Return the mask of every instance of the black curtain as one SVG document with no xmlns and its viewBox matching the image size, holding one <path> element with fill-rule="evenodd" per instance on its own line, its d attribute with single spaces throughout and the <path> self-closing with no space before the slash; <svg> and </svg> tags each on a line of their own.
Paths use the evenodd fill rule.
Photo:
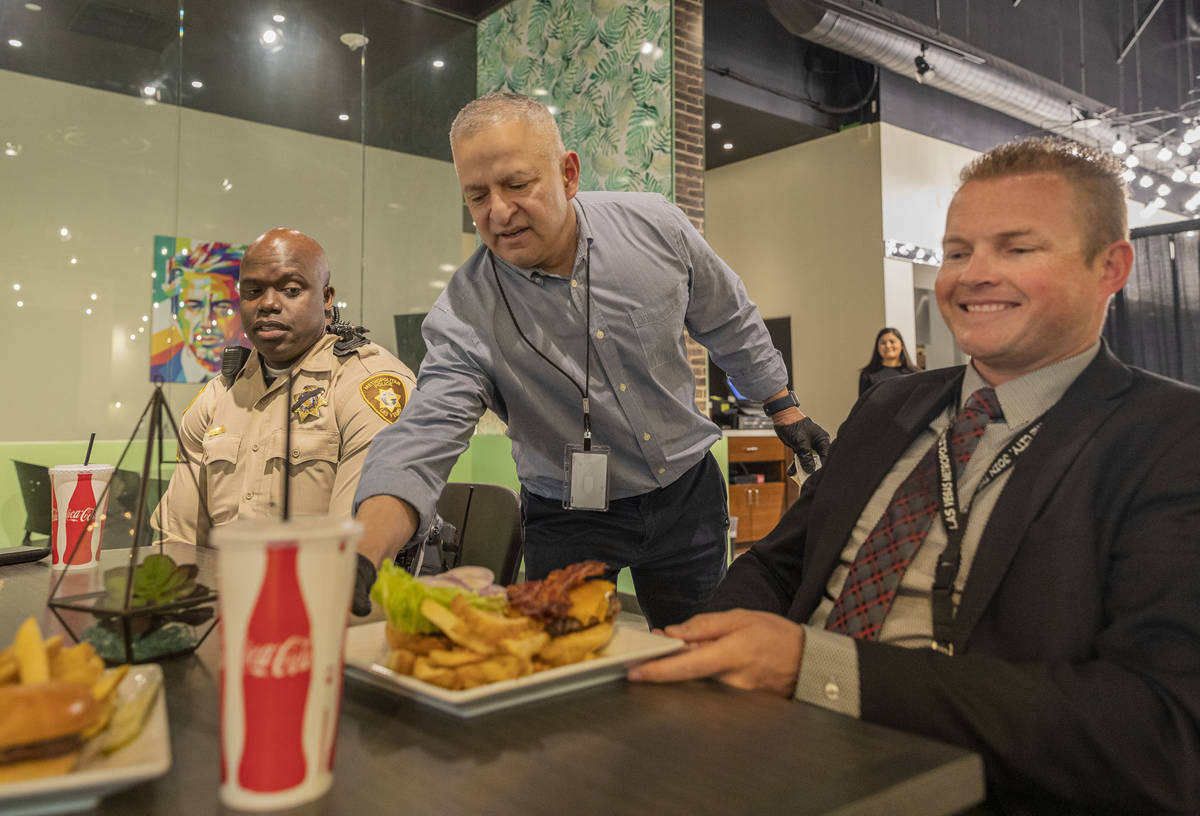
<svg viewBox="0 0 1200 816">
<path fill-rule="evenodd" d="M 1165 376 L 1200 386 L 1200 238 L 1196 221 L 1183 224 L 1134 230 L 1131 238 L 1135 251 L 1134 267 L 1127 284 L 1112 300 L 1103 334 L 1114 352 L 1122 361 Z"/>
</svg>

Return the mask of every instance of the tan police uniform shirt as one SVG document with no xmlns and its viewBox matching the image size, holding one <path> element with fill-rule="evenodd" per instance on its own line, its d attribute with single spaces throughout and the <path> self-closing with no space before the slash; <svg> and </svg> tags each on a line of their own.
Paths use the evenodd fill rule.
<svg viewBox="0 0 1200 816">
<path fill-rule="evenodd" d="M 335 335 L 324 335 L 294 367 L 295 378 L 289 399 L 286 375 L 266 384 L 260 355 L 254 352 L 230 387 L 221 376 L 210 381 L 184 413 L 180 427 L 178 465 L 152 521 L 168 541 L 208 545 L 210 528 L 238 519 L 282 516 L 285 455 L 289 466 L 291 515 L 351 515 L 352 501 L 369 444 L 377 432 L 397 419 L 416 383 L 411 371 L 388 351 L 371 342 L 342 357 L 334 354 Z M 291 449 L 285 452 L 285 415 L 291 419 Z"/>
</svg>

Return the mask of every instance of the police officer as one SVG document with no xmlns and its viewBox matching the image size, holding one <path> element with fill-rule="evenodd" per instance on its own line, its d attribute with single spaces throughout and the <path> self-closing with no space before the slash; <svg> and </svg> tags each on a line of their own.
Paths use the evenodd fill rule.
<svg viewBox="0 0 1200 816">
<path fill-rule="evenodd" d="M 180 428 L 179 464 L 152 521 L 168 541 L 206 544 L 210 529 L 238 518 L 281 517 L 284 479 L 289 478 L 291 515 L 349 515 L 366 450 L 375 434 L 398 418 L 416 382 L 410 370 L 391 354 L 343 323 L 329 326 L 335 294 L 324 249 L 312 238 L 298 231 L 279 228 L 263 234 L 244 252 L 239 280 L 240 308 L 243 327 L 255 350 L 240 370 L 211 380 L 184 413 Z M 285 449 L 286 423 L 291 423 L 290 449 Z"/>
</svg>

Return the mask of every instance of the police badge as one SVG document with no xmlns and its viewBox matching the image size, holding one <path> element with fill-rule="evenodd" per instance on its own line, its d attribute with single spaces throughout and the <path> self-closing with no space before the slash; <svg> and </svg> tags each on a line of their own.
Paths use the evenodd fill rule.
<svg viewBox="0 0 1200 816">
<path fill-rule="evenodd" d="M 317 386 L 307 386 L 300 394 L 293 404 L 292 411 L 296 416 L 298 421 L 302 421 L 308 417 L 320 417 L 320 408 L 328 404 L 324 388 Z"/>
</svg>

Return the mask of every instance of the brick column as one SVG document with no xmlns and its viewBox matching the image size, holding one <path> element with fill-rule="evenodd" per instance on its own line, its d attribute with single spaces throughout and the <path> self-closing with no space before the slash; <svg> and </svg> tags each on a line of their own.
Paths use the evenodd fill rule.
<svg viewBox="0 0 1200 816">
<path fill-rule="evenodd" d="M 702 234 L 704 230 L 704 152 L 705 146 L 703 32 L 703 0 L 674 0 L 673 8 L 674 18 L 673 46 L 674 53 L 674 200 Z M 696 398 L 697 409 L 708 415 L 707 354 L 701 346 L 688 338 L 689 357 L 697 383 Z"/>
</svg>

